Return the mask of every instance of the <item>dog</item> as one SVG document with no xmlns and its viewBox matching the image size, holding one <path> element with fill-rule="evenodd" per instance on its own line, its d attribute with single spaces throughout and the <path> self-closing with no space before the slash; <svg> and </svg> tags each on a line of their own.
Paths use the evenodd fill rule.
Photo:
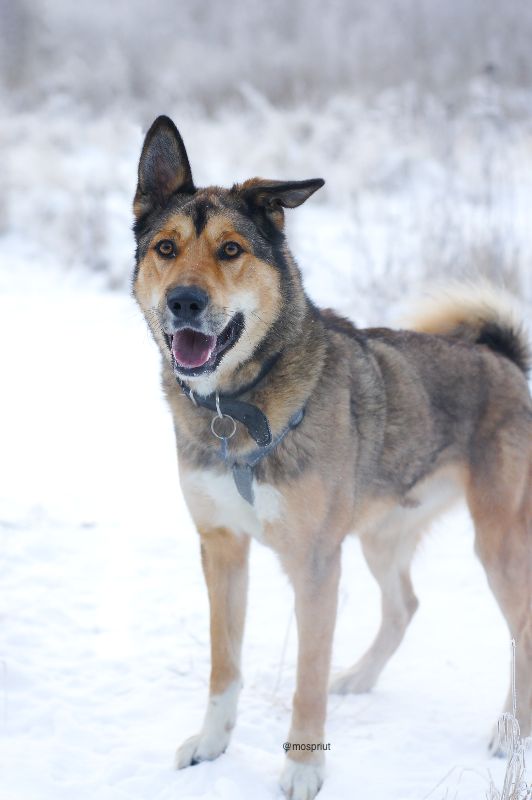
<svg viewBox="0 0 532 800">
<path fill-rule="evenodd" d="M 475 549 L 517 647 L 516 676 L 519 721 L 523 737 L 532 731 L 532 405 L 526 378 L 530 355 L 525 334 L 499 293 L 482 288 L 452 293 L 424 313 L 411 330 L 360 329 L 331 310 L 319 310 L 306 296 L 299 271 L 284 235 L 284 210 L 299 206 L 324 184 L 324 180 L 278 181 L 254 178 L 228 188 L 196 188 L 182 137 L 171 120 L 161 115 L 147 132 L 140 159 L 134 208 L 137 251 L 132 290 L 162 355 L 162 383 L 174 421 L 181 488 L 200 537 L 202 563 L 210 602 L 211 666 L 209 699 L 202 730 L 178 748 L 177 768 L 216 758 L 226 750 L 234 726 L 241 682 L 240 655 L 246 603 L 248 552 L 251 536 L 275 550 L 294 588 L 298 638 L 297 683 L 288 740 L 292 745 L 280 781 L 287 798 L 310 800 L 319 792 L 324 776 L 324 731 L 332 640 L 335 623 L 342 542 L 348 533 L 357 533 L 370 568 L 382 591 L 382 622 L 375 641 L 361 660 L 333 680 L 330 690 L 341 693 L 368 691 L 401 641 L 418 604 L 411 582 L 409 566 L 421 536 L 434 517 L 464 495 L 475 527 Z"/>
</svg>

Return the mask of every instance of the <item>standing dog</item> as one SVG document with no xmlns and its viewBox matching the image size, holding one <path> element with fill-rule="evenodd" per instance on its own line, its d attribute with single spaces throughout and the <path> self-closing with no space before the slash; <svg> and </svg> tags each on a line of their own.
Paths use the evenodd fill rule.
<svg viewBox="0 0 532 800">
<path fill-rule="evenodd" d="M 361 660 L 333 681 L 333 692 L 368 691 L 399 644 L 418 604 L 410 580 L 410 563 L 420 537 L 432 518 L 465 493 L 476 531 L 475 548 L 517 646 L 518 715 L 523 735 L 530 733 L 532 708 L 532 406 L 525 376 L 528 359 L 527 344 L 519 328 L 495 298 L 458 296 L 428 314 L 415 331 L 358 328 L 330 311 L 320 311 L 308 299 L 283 233 L 284 209 L 299 206 L 324 184 L 322 180 L 280 182 L 255 178 L 228 189 L 195 187 L 183 142 L 171 119 L 159 117 L 148 132 L 141 154 L 134 207 L 137 248 L 134 293 L 161 352 L 164 387 L 174 420 L 182 490 L 200 536 L 202 561 L 210 602 L 212 667 L 207 711 L 201 732 L 184 743 L 176 754 L 179 769 L 222 754 L 230 741 L 241 683 L 240 654 L 246 602 L 248 549 L 251 536 L 275 550 L 294 587 L 299 646 L 296 687 L 288 742 L 310 747 L 289 753 L 280 783 L 288 797 L 300 800 L 315 797 L 323 781 L 323 741 L 331 647 L 335 621 L 342 540 L 355 530 L 382 592 L 382 624 L 373 645 Z"/>
</svg>

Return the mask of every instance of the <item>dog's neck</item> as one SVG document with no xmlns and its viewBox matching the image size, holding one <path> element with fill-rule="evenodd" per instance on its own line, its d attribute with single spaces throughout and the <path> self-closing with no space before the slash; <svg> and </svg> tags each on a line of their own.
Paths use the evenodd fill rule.
<svg viewBox="0 0 532 800">
<path fill-rule="evenodd" d="M 307 372 L 309 362 L 313 363 L 314 368 L 309 372 L 314 373 L 321 365 L 320 353 L 323 348 L 323 337 L 319 323 L 319 317 L 311 303 L 305 297 L 305 302 L 298 314 L 298 319 L 294 321 L 294 315 L 288 320 L 278 319 L 274 325 L 274 329 L 261 343 L 251 358 L 239 366 L 228 375 L 223 375 L 213 387 L 212 392 L 217 392 L 221 395 L 236 397 L 246 395 L 250 398 L 257 394 L 262 394 L 265 388 L 271 389 L 273 383 L 279 390 L 284 383 L 288 391 L 292 383 L 302 384 L 302 376 L 296 366 L 304 364 Z"/>
<path fill-rule="evenodd" d="M 323 370 L 326 346 L 326 334 L 318 314 L 310 302 L 306 301 L 297 329 L 292 323 L 284 336 L 274 335 L 267 338 L 251 359 L 234 372 L 228 380 L 215 387 L 221 397 L 236 397 L 256 406 L 266 415 L 273 435 L 284 429 L 293 415 L 306 406 L 309 398 Z M 201 408 L 195 408 L 190 399 L 186 404 L 185 413 L 194 417 L 203 417 L 207 412 Z M 247 436 L 238 437 L 239 449 L 249 449 L 250 444 Z M 212 439 L 209 429 L 207 438 Z"/>
<path fill-rule="evenodd" d="M 269 374 L 275 367 L 282 355 L 282 350 L 279 350 L 269 355 L 262 360 L 256 357 L 252 361 L 248 362 L 233 374 L 228 381 L 218 384 L 211 395 L 219 394 L 220 397 L 233 398 L 239 398 L 245 395 L 250 395 L 255 389 L 260 388 L 261 382 L 267 378 Z M 183 383 L 179 379 L 178 383 Z"/>
</svg>

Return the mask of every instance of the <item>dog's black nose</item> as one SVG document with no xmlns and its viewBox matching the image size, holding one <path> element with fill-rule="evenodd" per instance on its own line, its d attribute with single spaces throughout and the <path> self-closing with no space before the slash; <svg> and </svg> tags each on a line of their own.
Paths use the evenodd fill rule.
<svg viewBox="0 0 532 800">
<path fill-rule="evenodd" d="M 200 288 L 196 286 L 178 286 L 169 292 L 167 298 L 167 304 L 170 310 L 176 318 L 182 321 L 192 320 L 198 317 L 208 304 L 208 295 Z"/>
</svg>

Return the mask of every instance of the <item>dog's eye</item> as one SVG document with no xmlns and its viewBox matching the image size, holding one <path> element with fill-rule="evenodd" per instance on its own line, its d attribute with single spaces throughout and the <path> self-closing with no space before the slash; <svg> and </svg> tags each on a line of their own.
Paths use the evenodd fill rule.
<svg viewBox="0 0 532 800">
<path fill-rule="evenodd" d="M 219 254 L 221 258 L 232 259 L 237 257 L 243 252 L 243 248 L 236 242 L 232 241 L 227 241 L 222 247 Z"/>
<path fill-rule="evenodd" d="M 175 245 L 173 241 L 168 239 L 164 239 L 157 243 L 155 249 L 158 254 L 164 258 L 173 258 L 176 254 L 176 250 Z"/>
</svg>

